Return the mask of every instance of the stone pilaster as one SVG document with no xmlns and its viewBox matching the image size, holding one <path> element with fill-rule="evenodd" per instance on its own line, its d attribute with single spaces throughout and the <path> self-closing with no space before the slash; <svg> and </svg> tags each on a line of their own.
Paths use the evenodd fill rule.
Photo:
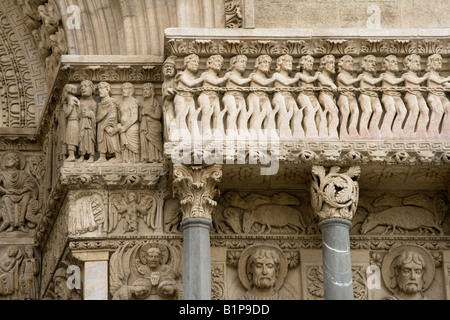
<svg viewBox="0 0 450 320">
<path fill-rule="evenodd" d="M 330 168 L 326 168 L 322 166 L 312 166 L 311 203 L 314 210 L 319 217 L 319 227 L 322 233 L 322 249 L 324 288 L 324 296 L 325 300 L 353 300 L 352 270 L 351 263 L 349 233 L 351 226 L 351 221 L 356 210 L 358 201 L 359 189 L 357 179 L 360 173 L 360 168 L 357 166 L 350 167 L 347 171 L 341 172 L 341 168 L 336 166 Z"/>
<path fill-rule="evenodd" d="M 73 251 L 73 256 L 84 263 L 83 300 L 108 300 L 108 271 L 109 251 Z"/>
<path fill-rule="evenodd" d="M 217 183 L 221 181 L 222 174 L 221 165 L 213 165 L 208 167 L 198 166 L 194 166 L 174 165 L 173 171 L 174 179 L 173 184 L 174 194 L 179 197 L 183 216 L 181 224 L 183 231 L 183 300 L 211 300 L 211 265 L 210 242 L 209 232 L 212 225 L 211 216 L 213 210 L 217 204 L 213 197 L 218 196 Z"/>
</svg>

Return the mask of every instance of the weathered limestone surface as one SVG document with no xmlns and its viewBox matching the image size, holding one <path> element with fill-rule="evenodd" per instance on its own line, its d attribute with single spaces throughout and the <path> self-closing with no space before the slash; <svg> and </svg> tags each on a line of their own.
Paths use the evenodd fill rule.
<svg viewBox="0 0 450 320">
<path fill-rule="evenodd" d="M 4 0 L 0 6 L 0 300 L 178 300 L 182 299 L 313 300 L 333 299 L 390 300 L 450 299 L 450 31 L 449 1 L 403 0 L 235 0 L 105 1 Z"/>
</svg>

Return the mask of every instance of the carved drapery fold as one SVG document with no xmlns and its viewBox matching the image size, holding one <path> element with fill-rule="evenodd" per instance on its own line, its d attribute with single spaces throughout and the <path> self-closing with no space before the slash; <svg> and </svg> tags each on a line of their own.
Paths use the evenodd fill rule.
<svg viewBox="0 0 450 320">
<path fill-rule="evenodd" d="M 356 211 L 359 195 L 359 186 L 357 180 L 361 170 L 359 166 L 352 166 L 345 171 L 341 172 L 342 168 L 335 166 L 328 169 L 322 166 L 313 166 L 311 172 L 312 177 L 311 190 L 311 205 L 321 221 L 332 218 L 346 219 L 351 221 Z"/>
<path fill-rule="evenodd" d="M 212 218 L 212 212 L 218 203 L 213 199 L 220 194 L 216 184 L 221 181 L 222 175 L 221 165 L 213 165 L 208 167 L 194 166 L 174 165 L 173 172 L 173 187 L 174 195 L 178 196 L 180 200 L 183 220 L 190 218 L 201 218 L 211 220 Z"/>
</svg>

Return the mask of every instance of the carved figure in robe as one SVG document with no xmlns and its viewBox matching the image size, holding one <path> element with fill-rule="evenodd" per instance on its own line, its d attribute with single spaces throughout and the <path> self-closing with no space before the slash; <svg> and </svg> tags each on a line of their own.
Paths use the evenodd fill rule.
<svg viewBox="0 0 450 320">
<path fill-rule="evenodd" d="M 428 57 L 427 62 L 427 67 L 426 71 L 430 73 L 427 82 L 427 86 L 430 90 L 428 94 L 427 101 L 431 112 L 428 127 L 428 138 L 433 139 L 441 138 L 446 139 L 450 139 L 450 102 L 444 91 L 444 86 L 450 86 L 450 77 L 444 77 L 440 76 L 440 72 L 442 69 L 442 56 L 439 54 L 433 54 Z"/>
<path fill-rule="evenodd" d="M 79 157 L 78 161 L 80 162 L 84 161 L 86 156 L 88 157 L 87 162 L 91 163 L 94 162 L 96 134 L 96 122 L 97 102 L 93 99 L 94 85 L 91 80 L 82 80 L 80 87 L 81 92 L 80 107 L 80 114 L 79 127 L 80 131 L 79 140 Z"/>
<path fill-rule="evenodd" d="M 428 78 L 429 74 L 427 72 L 423 77 L 419 77 L 418 74 L 421 70 L 421 65 L 420 56 L 416 54 L 410 54 L 404 58 L 403 62 L 405 73 L 402 75 L 406 89 L 404 100 L 409 113 L 404 126 L 404 136 L 408 138 L 427 138 L 427 126 L 429 118 L 429 110 L 425 99 L 422 93 L 419 89 L 421 83 L 425 82 Z"/>
<path fill-rule="evenodd" d="M 97 146 L 100 156 L 96 162 L 100 163 L 107 161 L 107 154 L 114 154 L 114 156 L 108 161 L 118 163 L 122 162 L 121 149 L 118 132 L 118 101 L 110 96 L 111 87 L 109 83 L 105 82 L 101 82 L 97 85 L 101 101 L 97 104 L 97 113 L 96 117 L 97 121 Z"/>
<path fill-rule="evenodd" d="M 160 162 L 163 158 L 163 143 L 162 139 L 163 135 L 163 129 L 161 121 L 162 114 L 161 107 L 155 96 L 155 91 L 153 83 L 145 83 L 143 86 L 143 93 L 144 101 L 141 108 L 140 141 L 141 147 L 141 162 Z"/>
<path fill-rule="evenodd" d="M 175 61 L 177 56 L 169 56 L 165 61 L 163 65 L 163 71 L 164 81 L 161 88 L 162 92 L 164 123 L 164 137 L 170 141 L 171 133 L 175 128 L 175 123 L 174 121 L 175 117 L 174 102 L 173 100 L 175 95 L 175 85 L 176 65 Z"/>
<path fill-rule="evenodd" d="M 203 80 L 202 87 L 205 89 L 199 94 L 198 101 L 199 109 L 201 109 L 201 133 L 203 138 L 211 137 L 212 134 L 224 135 L 223 120 L 224 114 L 227 110 L 221 110 L 218 92 L 210 89 L 218 88 L 219 86 L 227 81 L 230 75 L 228 73 L 223 77 L 218 77 L 223 64 L 223 57 L 220 55 L 212 55 L 207 59 L 206 66 L 206 71 L 200 76 Z M 196 125 L 197 119 L 195 117 L 189 122 L 194 126 Z"/>
<path fill-rule="evenodd" d="M 118 112 L 119 123 L 117 127 L 120 137 L 122 161 L 128 163 L 135 163 L 139 162 L 140 152 L 139 125 L 139 113 L 142 106 L 138 100 L 133 96 L 134 92 L 134 87 L 131 83 L 127 82 L 122 84 L 122 93 L 123 99 L 119 106 L 119 114 Z"/>
<path fill-rule="evenodd" d="M 382 106 L 377 92 L 370 90 L 371 88 L 375 88 L 377 84 L 384 80 L 380 77 L 374 77 L 376 73 L 376 57 L 373 55 L 366 55 L 361 60 L 360 65 L 362 70 L 360 84 L 361 92 L 358 99 L 362 110 L 361 114 L 359 132 L 360 138 L 366 139 L 369 138 L 379 139 L 381 137 L 380 126 L 380 122 L 382 114 Z"/>
<path fill-rule="evenodd" d="M 14 294 L 14 298 L 18 300 L 19 265 L 23 259 L 23 255 L 21 251 L 15 246 L 9 246 L 7 251 L 0 259 L 0 295 L 10 295 Z"/>
<path fill-rule="evenodd" d="M 65 161 L 69 162 L 73 162 L 76 160 L 75 153 L 79 145 L 79 127 L 80 101 L 76 97 L 77 91 L 77 87 L 72 84 L 67 84 L 64 88 L 63 96 L 62 101 L 62 111 L 64 115 L 65 121 L 65 131 L 64 142 L 67 147 L 68 155 Z"/>
<path fill-rule="evenodd" d="M 276 126 L 280 133 L 280 137 L 288 138 L 292 137 L 299 138 L 304 137 L 304 131 L 302 126 L 303 116 L 303 110 L 299 108 L 294 97 L 288 88 L 299 81 L 300 77 L 300 73 L 296 73 L 294 77 L 290 77 L 289 75 L 293 68 L 293 58 L 289 55 L 283 55 L 278 57 L 276 62 L 277 66 L 274 75 L 274 87 L 279 89 L 274 94 L 272 101 L 273 109 L 278 109 L 278 112 L 276 122 Z"/>
<path fill-rule="evenodd" d="M 318 137 L 320 124 L 323 128 L 319 131 L 326 132 L 326 121 L 321 121 L 322 117 L 321 107 L 319 102 L 313 89 L 315 87 L 315 83 L 321 73 L 318 70 L 313 76 L 312 74 L 314 62 L 314 58 L 310 55 L 305 55 L 300 58 L 298 67 L 300 70 L 300 88 L 302 88 L 297 97 L 297 102 L 300 108 L 303 109 L 303 125 L 306 138 L 313 138 Z"/>
<path fill-rule="evenodd" d="M 247 109 L 246 103 L 243 92 L 239 88 L 249 83 L 252 79 L 248 78 L 244 78 L 243 74 L 246 68 L 248 59 L 245 55 L 236 55 L 230 59 L 230 64 L 228 70 L 229 77 L 225 86 L 231 90 L 226 91 L 223 97 L 223 104 L 226 111 L 226 128 L 227 134 L 232 135 L 240 134 L 245 136 L 248 132 L 248 122 L 250 115 Z"/>
<path fill-rule="evenodd" d="M 403 135 L 403 125 L 407 112 L 407 110 L 402 98 L 400 92 L 395 90 L 400 83 L 404 82 L 404 78 L 397 78 L 396 74 L 398 71 L 398 61 L 396 55 L 389 55 L 384 58 L 382 64 L 382 68 L 384 72 L 380 75 L 383 79 L 382 83 L 383 93 L 381 101 L 382 101 L 385 111 L 383 122 L 381 126 L 381 136 L 387 138 L 401 138 Z"/>
<path fill-rule="evenodd" d="M 39 262 L 35 257 L 33 247 L 28 246 L 24 249 L 26 255 L 22 262 L 20 266 L 20 272 L 21 276 L 20 287 L 21 298 L 27 300 L 34 300 L 38 298 L 38 294 L 39 284 L 38 280 L 39 270 Z"/>
<path fill-rule="evenodd" d="M 265 55 L 261 55 L 256 58 L 254 68 L 255 66 L 254 72 L 249 77 L 251 80 L 250 87 L 255 88 L 261 88 L 261 90 L 251 92 L 247 98 L 247 105 L 251 114 L 249 128 L 250 134 L 262 134 L 262 129 L 270 130 L 276 130 L 275 116 L 279 109 L 272 108 L 271 102 L 268 94 L 265 89 L 265 88 L 270 86 L 274 82 L 275 78 L 273 75 L 270 79 L 268 76 L 272 60 L 271 56 Z"/>
<path fill-rule="evenodd" d="M 359 82 L 362 76 L 361 74 L 357 77 L 352 76 L 354 61 L 352 57 L 348 55 L 345 55 L 339 59 L 338 66 L 337 84 L 340 93 L 337 102 L 340 113 L 340 128 L 339 135 L 341 139 L 351 138 L 350 139 L 358 138 L 358 133 L 357 129 L 359 117 L 359 108 L 355 92 L 353 90 L 355 83 Z"/>
<path fill-rule="evenodd" d="M 37 224 L 38 220 L 36 216 L 40 206 L 38 200 L 39 189 L 36 181 L 28 172 L 24 170 L 25 164 L 25 160 L 24 156 L 14 151 L 9 151 L 2 155 L 1 160 L 0 185 L 0 193 L 2 196 L 0 204 L 0 210 L 3 222 L 0 228 L 0 232 L 5 230 L 10 231 L 18 230 L 24 232 L 29 232 L 25 226 L 28 221 L 28 226 Z"/>
<path fill-rule="evenodd" d="M 199 62 L 199 57 L 195 54 L 190 54 L 184 58 L 184 62 L 183 71 L 178 72 L 175 78 L 175 85 L 176 89 L 180 89 L 174 98 L 174 105 L 176 126 L 173 138 L 175 140 L 188 136 L 190 136 L 190 132 L 194 133 L 192 125 L 198 125 L 190 123 L 190 120 L 195 119 L 198 114 L 201 110 L 199 107 L 196 111 L 196 106 L 194 98 L 194 93 L 189 91 L 183 91 L 183 89 L 193 89 L 202 83 L 203 79 L 195 76 L 198 70 Z"/>
<path fill-rule="evenodd" d="M 320 64 L 318 69 L 321 73 L 318 78 L 318 86 L 322 88 L 319 95 L 319 101 L 322 108 L 321 113 L 322 117 L 321 121 L 326 122 L 326 126 L 320 124 L 319 131 L 319 136 L 337 139 L 338 137 L 338 127 L 339 123 L 338 108 L 335 99 L 335 93 L 337 88 L 332 77 L 335 73 L 335 57 L 332 55 L 325 55 L 320 60 Z"/>
</svg>

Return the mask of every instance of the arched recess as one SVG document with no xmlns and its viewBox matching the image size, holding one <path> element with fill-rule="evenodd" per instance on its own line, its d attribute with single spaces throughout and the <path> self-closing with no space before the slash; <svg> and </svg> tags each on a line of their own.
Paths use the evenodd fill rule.
<svg viewBox="0 0 450 320">
<path fill-rule="evenodd" d="M 225 27 L 225 9 L 224 0 L 135 0 L 131 1 L 123 0 L 55 0 L 61 16 L 65 32 L 68 49 L 68 54 L 81 55 L 151 55 L 162 56 L 164 48 L 164 29 L 171 27 Z M 72 28 L 67 26 L 67 21 L 73 22 L 74 12 L 67 9 L 73 4 L 80 8 L 80 29 Z"/>
<path fill-rule="evenodd" d="M 24 134 L 32 134 L 36 128 L 44 108 L 47 96 L 47 89 L 44 66 L 35 43 L 29 30 L 26 26 L 23 17 L 18 7 L 13 0 L 0 1 L 0 123 L 0 132 L 4 135 L 13 134 L 17 135 Z"/>
</svg>

